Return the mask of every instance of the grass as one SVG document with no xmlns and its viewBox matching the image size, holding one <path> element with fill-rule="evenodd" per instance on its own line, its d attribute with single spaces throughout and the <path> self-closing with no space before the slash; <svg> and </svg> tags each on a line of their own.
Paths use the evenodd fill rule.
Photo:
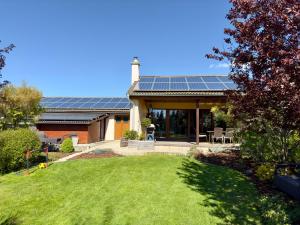
<svg viewBox="0 0 300 225">
<path fill-rule="evenodd" d="M 91 224 L 144 225 L 153 224 L 157 225 L 232 224 L 259 224 L 259 218 L 255 205 L 257 193 L 253 185 L 247 181 L 245 177 L 236 171 L 216 166 L 203 164 L 183 157 L 171 156 L 149 155 L 151 156 L 109 158 L 86 160 L 77 160 L 54 164 L 47 169 L 36 171 L 28 177 L 18 176 L 13 173 L 0 177 L 0 222 L 6 220 L 6 224 L 44 224 Z"/>
<path fill-rule="evenodd" d="M 48 157 L 49 161 L 55 161 L 59 159 L 67 156 L 72 154 L 72 153 L 56 152 L 48 152 Z M 43 154 L 44 156 L 44 153 Z"/>
</svg>

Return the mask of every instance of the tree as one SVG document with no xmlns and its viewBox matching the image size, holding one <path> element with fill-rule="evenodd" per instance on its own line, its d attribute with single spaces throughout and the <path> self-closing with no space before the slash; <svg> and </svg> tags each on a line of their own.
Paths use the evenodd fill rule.
<svg viewBox="0 0 300 225">
<path fill-rule="evenodd" d="M 2 78 L 1 71 L 4 68 L 5 64 L 5 58 L 6 60 L 5 54 L 8 54 L 15 46 L 12 44 L 8 45 L 10 46 L 0 49 L 0 78 Z M 0 82 L 0 88 L 2 88 L 3 87 L 9 83 L 7 80 L 2 81 L 4 82 Z"/>
<path fill-rule="evenodd" d="M 20 87 L 16 87 L 10 84 L 0 90 L 0 130 L 4 130 L 10 128 L 14 129 L 18 127 L 27 127 L 32 124 L 33 124 L 36 118 L 42 111 L 42 109 L 40 105 L 40 101 L 42 97 L 41 92 L 34 88 L 28 86 L 24 84 Z"/>
<path fill-rule="evenodd" d="M 228 96 L 234 107 L 232 112 L 234 117 L 244 122 L 248 130 L 253 126 L 260 132 L 265 132 L 266 127 L 271 128 L 273 135 L 279 136 L 279 152 L 282 161 L 287 160 L 289 149 L 289 138 L 296 131 L 300 132 L 300 60 L 299 41 L 300 19 L 300 4 L 298 0 L 230 0 L 232 7 L 227 15 L 232 27 L 224 29 L 226 47 L 223 51 L 217 48 L 213 48 L 213 53 L 205 56 L 218 60 L 228 60 L 231 64 L 230 78 L 238 85 L 238 91 L 232 92 L 228 92 Z"/>
</svg>

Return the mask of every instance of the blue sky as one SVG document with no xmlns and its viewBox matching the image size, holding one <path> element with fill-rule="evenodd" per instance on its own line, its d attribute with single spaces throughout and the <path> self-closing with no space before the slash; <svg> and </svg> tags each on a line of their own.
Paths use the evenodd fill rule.
<svg viewBox="0 0 300 225">
<path fill-rule="evenodd" d="M 130 62 L 133 56 L 139 56 L 141 63 L 141 75 L 224 74 L 228 73 L 227 65 L 216 61 L 205 59 L 205 54 L 210 52 L 213 46 L 223 47 L 223 28 L 229 26 L 225 16 L 230 6 L 227 0 L 212 0 L 208 1 L 192 0 L 111 0 L 107 1 L 93 0 L 86 1 L 82 0 L 0 0 L 1 15 L 0 48 L 12 43 L 17 46 L 7 57 L 7 65 L 2 72 L 3 77 L 18 85 L 24 81 L 30 85 L 35 86 L 43 92 L 44 96 L 125 96 L 130 84 L 131 69 Z"/>
</svg>

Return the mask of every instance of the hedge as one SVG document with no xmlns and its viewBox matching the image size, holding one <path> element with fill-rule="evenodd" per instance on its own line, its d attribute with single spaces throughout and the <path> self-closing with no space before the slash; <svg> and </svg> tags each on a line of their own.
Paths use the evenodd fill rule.
<svg viewBox="0 0 300 225">
<path fill-rule="evenodd" d="M 41 143 L 37 134 L 37 133 L 29 129 L 21 128 L 22 129 L 0 131 L 0 173 L 5 173 L 19 169 L 25 166 L 25 162 L 24 151 L 29 150 L 38 150 L 34 152 L 33 151 L 31 160 L 32 160 L 39 155 L 39 151 L 41 147 Z"/>
</svg>

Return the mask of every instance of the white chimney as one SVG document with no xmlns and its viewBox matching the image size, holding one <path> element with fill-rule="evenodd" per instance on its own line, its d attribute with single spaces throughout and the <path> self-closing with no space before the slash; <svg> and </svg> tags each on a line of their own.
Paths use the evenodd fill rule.
<svg viewBox="0 0 300 225">
<path fill-rule="evenodd" d="M 134 82 L 139 80 L 140 76 L 140 63 L 138 57 L 134 57 L 131 63 L 132 67 L 132 71 L 131 84 L 135 83 Z"/>
</svg>

